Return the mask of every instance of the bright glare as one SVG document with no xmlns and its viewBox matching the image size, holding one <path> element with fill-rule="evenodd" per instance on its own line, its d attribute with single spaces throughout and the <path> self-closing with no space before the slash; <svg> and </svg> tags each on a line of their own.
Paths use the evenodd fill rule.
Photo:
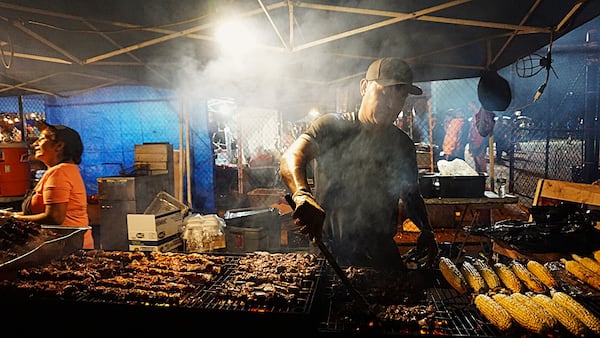
<svg viewBox="0 0 600 338">
<path fill-rule="evenodd" d="M 252 30 L 247 27 L 244 27 L 239 21 L 229 21 L 221 24 L 216 31 L 216 37 L 218 42 L 224 49 L 231 50 L 239 50 L 241 49 L 246 50 L 256 45 L 257 40 Z"/>
<path fill-rule="evenodd" d="M 317 108 L 313 108 L 308 112 L 308 117 L 309 115 L 310 119 L 314 119 L 318 117 L 320 114 L 319 110 Z"/>
</svg>

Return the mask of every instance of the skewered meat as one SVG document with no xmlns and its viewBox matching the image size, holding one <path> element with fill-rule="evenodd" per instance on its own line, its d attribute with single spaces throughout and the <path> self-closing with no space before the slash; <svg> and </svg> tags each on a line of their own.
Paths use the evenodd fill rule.
<svg viewBox="0 0 600 338">
<path fill-rule="evenodd" d="M 0 291 L 10 295 L 16 290 L 24 296 L 61 297 L 67 295 L 90 301 L 132 303 L 141 303 L 147 305 L 189 306 L 203 302 L 201 290 L 211 290 L 211 297 L 223 304 L 251 305 L 262 308 L 278 306 L 287 308 L 305 304 L 309 295 L 308 282 L 314 283 L 323 262 L 310 254 L 281 254 L 257 253 L 232 257 L 198 253 L 190 254 L 153 252 L 149 253 L 94 250 L 81 250 L 39 267 L 24 268 L 18 271 L 17 280 L 0 283 Z M 212 288 L 216 279 L 222 278 L 226 272 L 228 277 L 216 287 Z"/>
<path fill-rule="evenodd" d="M 43 229 L 41 225 L 34 222 L 21 220 L 10 217 L 5 219 L 0 220 L 0 263 L 6 262 L 19 256 L 35 248 L 47 240 L 54 238 L 58 236 L 55 232 L 49 229 Z"/>
</svg>

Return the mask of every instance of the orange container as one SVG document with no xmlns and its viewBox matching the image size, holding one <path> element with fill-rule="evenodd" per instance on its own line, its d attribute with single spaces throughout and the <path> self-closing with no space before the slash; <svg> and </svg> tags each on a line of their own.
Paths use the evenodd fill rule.
<svg viewBox="0 0 600 338">
<path fill-rule="evenodd" d="M 251 207 L 269 207 L 273 204 L 280 204 L 285 203 L 284 195 L 286 194 L 286 190 L 284 189 L 258 188 L 253 190 L 252 190 L 247 193 L 248 200 Z"/>
<path fill-rule="evenodd" d="M 28 149 L 26 143 L 0 143 L 0 197 L 24 196 L 27 191 L 30 187 L 31 183 L 30 164 L 28 158 Z"/>
</svg>

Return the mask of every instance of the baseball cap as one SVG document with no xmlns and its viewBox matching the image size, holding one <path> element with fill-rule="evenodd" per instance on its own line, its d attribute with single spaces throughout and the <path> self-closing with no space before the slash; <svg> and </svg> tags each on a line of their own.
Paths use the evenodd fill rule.
<svg viewBox="0 0 600 338">
<path fill-rule="evenodd" d="M 75 162 L 77 164 L 81 163 L 81 158 L 83 151 L 83 144 L 80 136 L 78 132 L 71 128 L 64 125 L 53 125 L 48 123 L 44 121 L 39 121 L 38 127 L 40 130 L 49 129 L 52 133 L 56 135 L 56 141 L 63 141 L 65 145 L 64 155 Z"/>
<path fill-rule="evenodd" d="M 407 63 L 401 59 L 396 57 L 387 57 L 375 60 L 368 68 L 366 74 L 366 80 L 375 81 L 383 86 L 388 86 L 400 84 L 404 84 L 408 86 L 410 94 L 416 95 L 420 95 L 423 93 L 422 89 L 412 84 L 413 78 L 413 74 L 411 69 Z"/>
</svg>

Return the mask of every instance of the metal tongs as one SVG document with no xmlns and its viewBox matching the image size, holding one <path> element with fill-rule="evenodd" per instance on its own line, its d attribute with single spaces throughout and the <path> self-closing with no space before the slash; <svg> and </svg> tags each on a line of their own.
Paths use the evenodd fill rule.
<svg viewBox="0 0 600 338">
<path fill-rule="evenodd" d="M 10 207 L 6 208 L 0 208 L 0 216 L 6 216 L 3 214 L 9 213 L 13 211 L 13 207 Z"/>
<path fill-rule="evenodd" d="M 340 266 L 332 254 L 322 240 L 315 237 L 312 240 L 312 244 L 319 249 L 327 261 L 333 269 L 344 285 L 357 302 L 368 311 L 369 315 L 375 316 L 373 311 L 373 307 L 369 304 L 365 297 L 353 286 L 350 280 Z M 292 210 L 296 210 L 296 205 L 291 195 L 286 193 L 285 198 L 289 205 L 291 206 Z"/>
</svg>

